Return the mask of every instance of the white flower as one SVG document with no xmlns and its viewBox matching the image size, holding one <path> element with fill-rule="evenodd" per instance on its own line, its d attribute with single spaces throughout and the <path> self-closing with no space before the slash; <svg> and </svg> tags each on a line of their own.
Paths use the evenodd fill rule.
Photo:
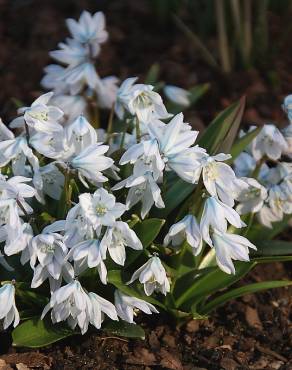
<svg viewBox="0 0 292 370">
<path fill-rule="evenodd" d="M 234 203 L 234 200 L 241 191 L 249 186 L 245 182 L 237 178 L 236 177 L 234 172 L 231 167 L 226 164 L 220 162 L 230 158 L 230 155 L 221 153 L 214 156 L 207 156 L 202 159 L 203 175 L 203 181 L 206 188 L 210 195 L 214 197 L 218 197 L 221 201 L 229 206 L 233 207 Z"/>
<path fill-rule="evenodd" d="M 143 248 L 141 241 L 138 238 L 135 232 L 131 229 L 127 223 L 120 221 L 116 221 L 113 227 L 108 227 L 103 237 L 101 242 L 101 246 L 103 257 L 105 260 L 107 249 L 111 257 L 116 263 L 123 266 L 125 262 L 126 258 L 126 254 L 125 247 L 127 246 L 135 250 L 142 250 Z"/>
<path fill-rule="evenodd" d="M 47 279 L 49 279 L 51 291 L 54 291 L 60 287 L 63 277 L 66 282 L 73 280 L 74 274 L 73 267 L 65 260 L 68 250 L 67 246 L 64 243 L 64 237 L 56 232 L 51 232 L 55 225 L 53 224 L 45 228 L 42 233 L 34 237 L 31 242 L 32 246 L 32 253 L 30 263 L 34 271 L 34 275 L 31 284 L 32 288 L 36 288 L 42 284 Z M 39 263 L 35 268 L 35 266 L 38 261 Z"/>
<path fill-rule="evenodd" d="M 95 232 L 91 223 L 85 216 L 85 215 L 79 203 L 69 210 L 66 218 L 65 225 L 65 239 L 64 239 L 66 243 L 70 248 L 74 246 L 80 242 L 86 239 L 94 239 Z"/>
<path fill-rule="evenodd" d="M 63 95 L 58 94 L 60 95 L 55 95 L 52 99 L 51 103 L 56 106 L 60 108 L 64 113 L 65 118 L 70 122 L 76 119 L 78 116 L 83 115 L 86 117 L 88 116 L 87 103 L 87 102 L 84 96 L 80 95 L 69 95 L 61 94 Z"/>
<path fill-rule="evenodd" d="M 235 274 L 235 269 L 232 260 L 249 261 L 249 248 L 256 249 L 256 248 L 249 240 L 244 237 L 239 235 L 220 232 L 219 230 L 213 229 L 212 239 L 216 254 L 216 260 L 218 265 L 221 270 L 229 274 Z"/>
<path fill-rule="evenodd" d="M 87 294 L 92 304 L 92 308 L 90 316 L 90 323 L 96 327 L 98 329 L 100 329 L 101 325 L 104 320 L 104 314 L 105 314 L 112 320 L 117 321 L 118 319 L 117 312 L 115 307 L 112 303 L 105 299 L 94 293 L 91 292 Z"/>
<path fill-rule="evenodd" d="M 186 240 L 193 249 L 196 256 L 200 253 L 202 246 L 202 238 L 200 230 L 195 216 L 191 215 L 186 215 L 182 220 L 171 226 L 168 233 L 164 239 L 164 246 L 171 244 L 175 247 L 179 246 Z"/>
<path fill-rule="evenodd" d="M 48 133 L 56 131 L 62 131 L 62 126 L 57 122 L 63 117 L 63 112 L 58 108 L 54 106 L 47 105 L 53 94 L 53 91 L 42 95 L 32 103 L 31 107 L 23 107 L 18 109 L 18 113 L 22 114 L 23 112 L 24 115 L 15 119 L 15 120 L 11 122 L 11 125 L 15 125 L 16 121 L 25 123 L 29 126 L 37 131 Z"/>
<path fill-rule="evenodd" d="M 255 158 L 248 153 L 246 152 L 242 152 L 234 161 L 234 171 L 236 175 L 236 176 L 240 177 L 247 176 L 251 175 L 252 171 L 254 170 L 256 166 L 256 162 Z"/>
<path fill-rule="evenodd" d="M 184 107 L 188 107 L 190 104 L 190 92 L 182 88 L 176 86 L 170 85 L 166 85 L 163 90 L 167 98 L 172 102 L 176 104 L 180 105 Z"/>
<path fill-rule="evenodd" d="M 156 122 L 151 122 L 148 126 L 149 133 L 152 138 L 157 140 L 161 157 L 162 157 L 166 165 L 167 169 L 175 171 L 181 178 L 188 182 L 195 183 L 198 181 L 201 170 L 201 159 L 206 156 L 204 149 L 197 146 L 191 147 L 194 144 L 198 134 L 198 131 L 193 131 L 189 125 L 189 124 L 183 122 L 183 114 L 181 113 L 175 116 L 167 125 L 156 126 Z"/>
<path fill-rule="evenodd" d="M 126 284 L 131 284 L 137 279 L 139 279 L 139 282 L 144 285 L 144 290 L 146 295 L 149 296 L 155 291 L 160 292 L 165 295 L 170 291 L 170 284 L 166 274 L 166 272 L 158 256 L 152 256 L 148 261 L 137 270 L 133 273 L 131 280 Z"/>
<path fill-rule="evenodd" d="M 107 179 L 101 172 L 111 167 L 114 163 L 113 159 L 109 158 L 103 155 L 108 151 L 109 146 L 98 143 L 90 146 L 85 149 L 71 160 L 71 165 L 73 168 L 78 170 L 78 174 L 80 179 L 84 184 L 83 176 L 95 184 L 107 181 Z"/>
<path fill-rule="evenodd" d="M 48 165 L 41 167 L 40 168 L 40 172 L 43 182 L 43 186 L 42 191 L 46 194 L 52 198 L 56 200 L 59 200 L 61 196 L 64 184 L 64 176 L 53 163 L 49 163 Z"/>
<path fill-rule="evenodd" d="M 285 97 L 282 107 L 283 107 L 283 109 L 286 113 L 290 122 L 292 122 L 292 95 L 289 95 Z"/>
<path fill-rule="evenodd" d="M 272 229 L 273 227 L 272 223 L 282 220 L 283 214 L 282 212 L 277 212 L 277 214 L 275 214 L 271 208 L 267 205 L 264 205 L 257 214 L 257 217 L 260 223 L 268 228 Z"/>
<path fill-rule="evenodd" d="M 91 124 L 87 120 L 84 116 L 80 115 L 80 116 L 76 118 L 73 122 L 65 127 L 65 133 L 67 140 L 69 146 L 74 148 L 74 155 L 77 155 L 87 148 L 97 143 L 97 134 L 95 130 Z"/>
<path fill-rule="evenodd" d="M 223 233 L 227 232 L 227 221 L 236 228 L 240 228 L 246 226 L 244 222 L 242 222 L 238 213 L 234 209 L 223 203 L 219 199 L 215 197 L 208 197 L 205 202 L 203 212 L 200 223 L 200 228 L 203 239 L 212 247 L 212 241 L 210 237 L 210 227 L 212 231 L 213 230 L 219 231 Z"/>
<path fill-rule="evenodd" d="M 127 179 L 115 185 L 111 190 L 117 190 L 122 188 L 125 186 L 130 188 L 126 200 L 126 204 L 127 210 L 131 208 L 136 204 L 141 201 L 142 203 L 141 213 L 141 217 L 144 219 L 154 204 L 158 208 L 164 208 L 165 205 L 161 196 L 161 190 L 154 179 L 150 173 L 147 173 L 143 176 L 139 176 L 136 183 L 135 179 L 133 182 L 127 183 Z M 137 185 L 134 184 L 137 183 Z"/>
<path fill-rule="evenodd" d="M 27 223 L 23 223 L 22 225 L 15 229 L 11 229 L 11 228 L 6 226 L 6 227 L 1 231 L 5 233 L 5 238 L 5 242 L 4 251 L 7 256 L 9 256 L 20 253 L 20 252 L 24 252 L 29 246 L 33 236 L 33 232 L 31 226 Z M 3 241 L 1 240 L 1 235 L 0 237 L 0 241 Z"/>
<path fill-rule="evenodd" d="M 94 194 L 84 193 L 79 196 L 79 202 L 84 214 L 87 219 L 92 225 L 96 231 L 101 225 L 108 226 L 113 226 L 117 218 L 121 217 L 121 215 L 125 212 L 126 208 L 122 203 L 117 203 L 115 196 L 109 193 L 105 189 L 101 188 L 96 190 Z"/>
<path fill-rule="evenodd" d="M 9 283 L 5 283 L 0 289 L 0 320 L 4 320 L 3 325 L 3 329 L 6 330 L 12 323 L 13 321 L 13 326 L 15 327 L 19 324 L 20 320 L 19 314 L 15 303 L 15 288 L 13 284 Z"/>
<path fill-rule="evenodd" d="M 30 182 L 32 179 L 21 176 L 14 176 L 7 180 L 0 179 L 0 199 L 14 199 L 25 209 L 27 213 L 31 213 L 33 210 L 25 200 L 25 198 L 33 198 L 36 194 L 36 190 L 29 185 L 25 184 L 26 182 Z"/>
<path fill-rule="evenodd" d="M 118 290 L 115 290 L 115 304 L 118 316 L 123 320 L 130 323 L 134 324 L 134 315 L 136 315 L 135 310 L 138 309 L 146 314 L 159 313 L 159 311 L 151 304 L 141 299 L 127 295 Z"/>
<path fill-rule="evenodd" d="M 239 203 L 236 208 L 237 212 L 240 214 L 245 214 L 250 212 L 255 213 L 259 211 L 263 206 L 266 199 L 268 195 L 265 187 L 261 185 L 258 181 L 253 178 L 240 178 L 248 184 L 248 189 L 243 189 L 243 191 L 238 195 L 236 199 Z"/>
<path fill-rule="evenodd" d="M 116 100 L 118 88 L 117 84 L 118 84 L 119 80 L 117 77 L 113 76 L 107 76 L 109 77 L 102 78 L 99 85 L 97 89 L 97 101 L 98 105 L 100 108 L 111 109 Z"/>
<path fill-rule="evenodd" d="M 149 123 L 151 119 L 162 119 L 171 117 L 172 115 L 168 113 L 163 103 L 161 96 L 157 93 L 153 91 L 154 87 L 152 85 L 138 84 L 134 84 L 137 78 L 127 78 L 122 84 L 119 89 L 117 93 L 117 100 L 115 108 L 116 113 L 121 120 L 123 118 L 125 109 L 129 111 L 132 115 L 137 116 L 138 120 L 144 123 Z"/>
<path fill-rule="evenodd" d="M 51 315 L 51 319 L 53 323 L 58 323 L 67 320 L 69 326 L 73 329 L 78 325 L 80 328 L 82 335 L 87 331 L 90 320 L 92 316 L 92 304 L 90 299 L 78 281 L 75 280 L 60 288 L 53 293 L 51 297 L 50 301 L 44 309 L 41 318 L 42 320 L 51 308 L 52 310 Z"/>
<path fill-rule="evenodd" d="M 12 131 L 9 130 L 3 122 L 1 118 L 0 119 L 0 142 L 5 140 L 9 140 L 14 139 L 14 135 Z"/>
<path fill-rule="evenodd" d="M 98 46 L 106 41 L 108 37 L 108 33 L 105 29 L 105 17 L 103 12 L 96 12 L 93 16 L 87 11 L 83 11 L 78 21 L 70 18 L 66 20 L 67 27 L 71 33 L 72 37 L 77 41 L 83 44 L 90 43 L 94 47 L 98 48 Z"/>
<path fill-rule="evenodd" d="M 66 259 L 74 259 L 74 267 L 75 275 L 78 275 L 84 271 L 88 268 L 93 268 L 97 267 L 102 284 L 107 284 L 107 270 L 105 265 L 103 261 L 100 243 L 98 239 L 93 239 L 89 240 L 86 240 L 74 246 L 67 255 Z"/>
<path fill-rule="evenodd" d="M 274 185 L 269 191 L 268 202 L 271 209 L 273 213 L 277 218 L 281 220 L 283 218 L 284 214 L 291 214 L 292 212 L 292 203 L 290 198 L 289 200 L 289 196 L 285 190 L 281 185 Z"/>
<path fill-rule="evenodd" d="M 125 111 L 127 107 L 130 97 L 131 90 L 133 85 L 136 81 L 139 78 L 135 77 L 134 77 L 126 79 L 123 83 L 122 83 L 117 92 L 117 96 L 115 106 L 115 112 L 120 120 L 124 118 Z"/>
<path fill-rule="evenodd" d="M 17 203 L 15 199 L 0 199 L 0 228 L 4 225 L 8 225 L 11 229 L 15 230 L 19 228 L 21 224 L 20 218 L 19 215 L 19 209 Z"/>
<path fill-rule="evenodd" d="M 67 92 L 69 89 L 67 85 L 62 81 L 61 80 L 61 76 L 63 76 L 65 68 L 59 65 L 55 64 L 50 64 L 44 68 L 45 75 L 42 79 L 41 82 L 41 86 L 48 90 L 54 90 L 55 94 L 59 94 Z M 52 101 L 54 100 L 56 96 L 52 97 Z"/>
<path fill-rule="evenodd" d="M 292 109 L 291 107 L 290 114 L 290 124 L 282 130 L 282 132 L 287 143 L 288 144 L 287 149 L 284 153 L 285 154 L 289 156 L 291 159 L 292 155 Z"/>
<path fill-rule="evenodd" d="M 269 159 L 277 160 L 281 157 L 282 153 L 286 152 L 288 148 L 288 145 L 283 135 L 275 125 L 271 124 L 265 124 L 260 132 L 252 142 L 251 145 L 251 150 L 252 154 L 257 161 L 261 159 L 265 154 Z"/>
</svg>

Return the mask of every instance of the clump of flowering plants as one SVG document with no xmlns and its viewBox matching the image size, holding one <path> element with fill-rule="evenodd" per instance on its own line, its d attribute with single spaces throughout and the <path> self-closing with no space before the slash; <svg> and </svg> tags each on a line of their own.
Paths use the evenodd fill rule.
<svg viewBox="0 0 292 370">
<path fill-rule="evenodd" d="M 163 86 L 138 83 L 137 78 L 128 78 L 118 86 L 118 79 L 113 76 L 102 78 L 96 72 L 95 61 L 100 51 L 100 46 L 107 38 L 104 16 L 101 12 L 91 15 L 84 11 L 79 20 L 66 20 L 72 37 L 59 45 L 59 50 L 51 52 L 51 56 L 60 63 L 46 67 L 42 85 L 52 91 L 41 96 L 28 107 L 18 108 L 19 116 L 7 126 L 0 122 L 0 279 L 0 317 L 4 330 L 14 325 L 13 340 L 15 345 L 36 347 L 48 344 L 70 335 L 87 332 L 89 328 L 101 329 L 122 335 L 143 337 L 143 331 L 134 321 L 138 312 L 149 314 L 168 313 L 180 320 L 191 318 L 204 318 L 220 305 L 233 298 L 264 289 L 290 285 L 290 281 L 271 281 L 232 287 L 258 263 L 291 260 L 292 248 L 291 243 L 273 239 L 288 225 L 292 210 L 291 123 L 281 132 L 273 123 L 237 134 L 244 107 L 244 98 L 223 111 L 201 135 L 185 122 L 183 114 L 177 111 L 193 103 L 206 87 L 187 91 L 174 86 L 164 86 L 164 93 L 169 103 L 165 105 L 159 92 Z M 291 97 L 287 96 L 283 106 L 290 120 L 292 115 Z M 108 109 L 108 113 L 99 114 L 100 109 Z"/>
</svg>

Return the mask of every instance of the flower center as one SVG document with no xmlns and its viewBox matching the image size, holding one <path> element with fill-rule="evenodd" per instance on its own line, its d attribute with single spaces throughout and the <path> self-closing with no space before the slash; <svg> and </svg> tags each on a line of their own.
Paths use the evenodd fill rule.
<svg viewBox="0 0 292 370">
<path fill-rule="evenodd" d="M 54 245 L 46 244 L 42 244 L 40 248 L 41 252 L 44 253 L 49 253 L 47 254 L 52 253 L 52 255 L 55 251 L 55 247 Z"/>
<path fill-rule="evenodd" d="M 106 214 L 107 210 L 107 207 L 103 206 L 105 205 L 99 204 L 96 207 L 96 212 L 98 216 L 102 216 Z"/>
<path fill-rule="evenodd" d="M 39 112 L 35 112 L 31 111 L 33 112 L 29 112 L 29 114 L 32 118 L 43 121 L 48 121 L 48 112 L 44 111 Z"/>
</svg>

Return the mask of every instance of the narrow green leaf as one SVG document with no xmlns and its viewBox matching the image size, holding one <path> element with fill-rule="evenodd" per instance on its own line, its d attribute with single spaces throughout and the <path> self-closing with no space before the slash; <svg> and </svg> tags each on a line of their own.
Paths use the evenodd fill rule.
<svg viewBox="0 0 292 370">
<path fill-rule="evenodd" d="M 219 290 L 227 287 L 233 284 L 247 274 L 256 264 L 256 262 L 235 262 L 236 275 L 231 275 L 227 274 L 218 268 L 206 275 L 201 277 L 197 280 L 190 286 L 185 288 L 183 291 L 179 292 L 178 297 L 176 300 L 177 307 L 180 307 L 185 304 L 188 305 L 193 305 L 210 295 Z"/>
<path fill-rule="evenodd" d="M 55 325 L 45 320 L 35 319 L 31 319 L 24 322 L 14 329 L 12 333 L 13 343 L 14 346 L 34 348 L 38 348 L 46 346 L 56 342 L 70 336 L 78 334 L 62 325 Z"/>
<path fill-rule="evenodd" d="M 237 298 L 246 294 L 256 293 L 256 292 L 268 289 L 283 287 L 287 286 L 292 285 L 292 281 L 265 281 L 267 282 L 262 282 L 251 284 L 238 288 L 231 290 L 212 300 L 201 308 L 200 309 L 200 314 L 208 314 L 219 306 L 229 301 L 229 300 Z"/>
<path fill-rule="evenodd" d="M 160 70 L 160 65 L 158 63 L 154 63 L 150 68 L 145 78 L 145 84 L 155 85 L 157 83 Z"/>
<path fill-rule="evenodd" d="M 266 240 L 260 241 L 260 239 L 257 243 L 257 250 L 252 253 L 256 256 L 281 256 L 283 255 L 288 256 L 290 253 L 292 256 L 292 242 L 288 241 L 276 240 Z"/>
<path fill-rule="evenodd" d="M 228 162 L 229 164 L 233 162 L 247 147 L 260 132 L 262 128 L 260 127 L 259 127 L 254 130 L 248 133 L 242 137 L 237 140 L 233 145 L 231 149 L 230 153 L 232 156 L 232 158 Z"/>
<path fill-rule="evenodd" d="M 208 83 L 203 83 L 205 84 L 200 84 L 195 86 L 190 89 L 189 90 L 190 94 L 189 98 L 191 105 L 195 104 L 202 96 L 206 94 L 206 93 L 210 88 L 210 84 Z"/>
<path fill-rule="evenodd" d="M 229 153 L 238 130 L 242 117 L 245 104 L 245 99 L 243 96 L 239 101 L 234 103 L 228 107 L 215 118 L 204 132 L 198 142 L 199 145 L 207 150 L 209 154 L 215 154 L 220 151 L 224 151 L 225 153 Z"/>
<path fill-rule="evenodd" d="M 150 218 L 136 224 L 133 228 L 133 229 L 142 243 L 144 248 L 147 248 L 155 239 L 158 235 L 161 229 L 165 222 L 165 220 L 163 219 L 154 218 Z"/>
<path fill-rule="evenodd" d="M 170 187 L 164 195 L 163 197 L 166 207 L 161 209 L 155 209 L 153 213 L 153 215 L 158 216 L 156 217 L 166 218 L 169 214 L 171 212 L 177 207 L 192 193 L 196 186 L 196 185 L 184 182 L 183 180 L 179 179 L 174 183 L 174 185 Z"/>
<path fill-rule="evenodd" d="M 141 326 L 135 324 L 131 324 L 124 321 L 108 321 L 103 323 L 101 330 L 116 336 L 119 336 L 129 338 L 134 338 L 145 339 L 145 333 Z"/>
</svg>

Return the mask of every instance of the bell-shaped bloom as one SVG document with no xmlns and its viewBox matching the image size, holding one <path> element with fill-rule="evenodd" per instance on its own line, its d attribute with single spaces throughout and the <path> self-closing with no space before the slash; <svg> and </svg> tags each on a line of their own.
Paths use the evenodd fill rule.
<svg viewBox="0 0 292 370">
<path fill-rule="evenodd" d="M 283 109 L 287 115 L 290 122 L 292 122 L 292 95 L 289 95 L 285 97 L 282 107 L 283 107 Z"/>
<path fill-rule="evenodd" d="M 117 312 L 118 316 L 123 320 L 130 323 L 135 324 L 134 319 L 134 315 L 136 315 L 136 311 L 137 309 L 147 314 L 158 313 L 160 312 L 151 304 L 141 299 L 127 295 L 119 290 L 115 290 L 115 305 Z"/>
<path fill-rule="evenodd" d="M 131 97 L 131 93 L 132 87 L 137 80 L 139 78 L 135 77 L 130 77 L 132 78 L 128 78 L 124 81 L 122 83 L 119 88 L 118 88 L 116 101 L 115 106 L 115 112 L 120 120 L 124 118 L 125 111 L 127 110 L 127 106 L 129 101 Z"/>
<path fill-rule="evenodd" d="M 222 232 L 218 230 L 214 229 L 212 236 L 212 240 L 215 250 L 217 263 L 220 269 L 228 274 L 235 274 L 235 268 L 233 264 L 232 260 L 249 261 L 249 248 L 256 250 L 256 247 L 249 240 L 244 237 L 239 235 Z"/>
<path fill-rule="evenodd" d="M 270 207 L 274 215 L 280 219 L 280 220 L 283 218 L 284 214 L 291 214 L 292 212 L 292 203 L 290 198 L 289 200 L 289 195 L 281 185 L 275 185 L 269 190 L 268 201 Z"/>
<path fill-rule="evenodd" d="M 118 85 L 119 79 L 115 76 L 110 76 L 100 79 L 100 83 L 97 87 L 97 103 L 100 108 L 105 109 L 111 109 L 116 101 L 118 88 L 117 83 Z"/>
<path fill-rule="evenodd" d="M 67 121 L 71 122 L 77 118 L 78 116 L 83 115 L 88 118 L 88 109 L 87 102 L 86 98 L 82 95 L 66 95 L 70 93 L 68 92 L 67 94 L 63 93 L 63 94 L 54 95 L 51 102 L 53 106 L 54 105 L 58 107 L 64 112 L 64 116 Z M 64 85 L 64 82 L 61 83 Z M 73 94 L 72 91 L 71 94 Z"/>
<path fill-rule="evenodd" d="M 271 124 L 266 124 L 252 142 L 250 146 L 252 154 L 257 161 L 261 159 L 265 154 L 269 158 L 273 160 L 277 160 L 281 157 L 282 153 L 286 152 L 288 149 L 288 145 L 284 137 L 280 131 L 275 125 Z"/>
<path fill-rule="evenodd" d="M 82 241 L 89 239 L 94 239 L 95 231 L 90 221 L 86 218 L 84 213 L 79 203 L 69 210 L 66 218 L 65 225 L 65 237 L 64 239 L 67 245 L 71 248 Z"/>
<path fill-rule="evenodd" d="M 182 220 L 178 222 L 171 226 L 168 233 L 164 239 L 164 245 L 166 246 L 171 244 L 175 247 L 181 246 L 185 240 L 193 249 L 194 255 L 198 255 L 202 248 L 202 238 L 199 226 L 196 219 L 194 215 L 186 215 Z"/>
<path fill-rule="evenodd" d="M 244 222 L 240 218 L 239 214 L 232 208 L 228 206 L 215 197 L 208 197 L 205 201 L 203 212 L 200 223 L 200 228 L 203 239 L 212 247 L 212 241 L 210 237 L 210 230 L 217 230 L 223 233 L 227 231 L 227 221 L 236 228 L 240 228 L 246 226 Z"/>
<path fill-rule="evenodd" d="M 244 189 L 239 194 L 236 199 L 239 203 L 236 208 L 237 212 L 240 214 L 245 214 L 250 212 L 257 213 L 263 206 L 266 199 L 268 195 L 266 188 L 259 183 L 258 181 L 253 178 L 240 178 L 248 184 L 248 189 Z"/>
<path fill-rule="evenodd" d="M 114 164 L 114 160 L 110 158 L 103 155 L 108 151 L 109 147 L 100 143 L 89 146 L 71 160 L 71 165 L 74 169 L 78 170 L 78 174 L 80 179 L 83 183 L 85 182 L 83 178 L 84 177 L 95 184 L 107 181 L 107 178 L 101 172 L 108 169 Z"/>
<path fill-rule="evenodd" d="M 90 323 L 96 327 L 97 329 L 101 329 L 101 325 L 104 320 L 105 313 L 111 320 L 117 321 L 118 319 L 116 308 L 112 303 L 96 294 L 97 293 L 89 292 L 88 296 L 91 302 L 92 307 L 90 315 Z"/>
<path fill-rule="evenodd" d="M 276 222 L 281 221 L 283 216 L 283 212 L 282 211 L 278 212 L 275 214 L 273 210 L 267 205 L 263 205 L 263 206 L 257 214 L 257 218 L 261 224 L 268 228 L 272 229 L 273 227 L 273 223 Z"/>
<path fill-rule="evenodd" d="M 59 200 L 61 196 L 64 185 L 64 175 L 59 170 L 53 163 L 49 163 L 48 165 L 41 167 L 40 168 L 40 173 L 42 178 L 43 184 L 42 192 L 52 198 L 52 199 Z"/>
<path fill-rule="evenodd" d="M 0 199 L 0 227 L 3 226 L 9 226 L 10 229 L 14 229 L 15 230 L 19 228 L 21 224 L 20 218 L 19 215 L 19 208 L 15 199 Z"/>
<path fill-rule="evenodd" d="M 68 249 L 64 242 L 64 237 L 60 234 L 50 231 L 50 229 L 54 228 L 54 224 L 47 226 L 43 231 L 43 233 L 36 236 L 31 240 L 32 250 L 30 260 L 30 264 L 34 271 L 34 275 L 31 284 L 32 288 L 37 288 L 47 279 L 49 279 L 51 291 L 54 291 L 60 287 L 63 278 L 66 282 L 70 282 L 74 276 L 74 271 L 72 266 L 65 258 L 68 252 Z"/>
<path fill-rule="evenodd" d="M 190 97 L 191 93 L 188 91 L 182 88 L 176 86 L 170 85 L 166 85 L 163 90 L 164 93 L 169 100 L 174 103 L 183 107 L 187 107 L 191 104 Z"/>
<path fill-rule="evenodd" d="M 198 131 L 193 131 L 189 125 L 183 121 L 183 114 L 181 113 L 175 116 L 167 125 L 156 126 L 156 122 L 151 122 L 148 127 L 149 133 L 152 138 L 157 140 L 160 154 L 164 161 L 167 169 L 175 171 L 179 177 L 188 182 L 195 183 L 198 181 L 201 171 L 201 159 L 206 156 L 204 149 L 197 146 L 191 147 L 195 142 L 198 134 Z"/>
<path fill-rule="evenodd" d="M 97 135 L 95 130 L 91 124 L 87 120 L 84 116 L 80 115 L 80 116 L 76 118 L 73 122 L 65 127 L 65 133 L 67 140 L 68 145 L 74 148 L 74 155 L 78 155 L 78 154 L 88 147 L 97 143 Z"/>
<path fill-rule="evenodd" d="M 13 322 L 13 326 L 15 327 L 19 324 L 20 320 L 19 312 L 18 311 L 15 302 L 15 288 L 13 284 L 11 283 L 5 283 L 0 289 L 0 320 L 4 319 L 3 324 L 3 329 L 6 330 Z"/>
<path fill-rule="evenodd" d="M 231 207 L 234 205 L 234 200 L 240 192 L 249 186 L 245 182 L 236 177 L 234 172 L 230 166 L 221 162 L 230 158 L 230 155 L 221 153 L 214 156 L 207 156 L 202 159 L 203 175 L 203 182 L 207 191 L 208 191 L 210 195 L 214 197 L 218 197 L 221 201 Z"/>
<path fill-rule="evenodd" d="M 50 301 L 44 309 L 42 314 L 41 319 L 51 310 L 51 319 L 53 323 L 58 323 L 67 320 L 69 326 L 73 329 L 78 325 L 83 335 L 88 329 L 89 324 L 92 314 L 92 304 L 90 299 L 88 295 L 84 290 L 79 282 L 74 280 L 66 285 L 56 290 L 52 295 Z"/>
<path fill-rule="evenodd" d="M 142 250 L 143 248 L 142 244 L 135 232 L 131 229 L 127 223 L 120 221 L 116 221 L 113 227 L 108 227 L 101 241 L 101 246 L 103 257 L 105 260 L 107 249 L 111 257 L 114 261 L 116 263 L 123 266 L 125 262 L 126 258 L 126 253 L 125 246 L 129 247 L 135 250 Z"/>
<path fill-rule="evenodd" d="M 63 116 L 63 112 L 58 108 L 54 106 L 47 105 L 49 101 L 53 95 L 53 91 L 42 95 L 32 103 L 31 107 L 23 107 L 18 109 L 18 113 L 23 114 L 23 116 L 17 118 L 11 122 L 11 125 L 18 125 L 22 122 L 26 124 L 35 130 L 48 133 L 56 131 L 62 131 L 62 126 L 58 122 Z"/>
<path fill-rule="evenodd" d="M 4 251 L 7 256 L 14 255 L 24 251 L 28 248 L 33 237 L 33 231 L 31 226 L 27 223 L 23 223 L 17 228 L 11 228 L 7 226 L 2 229 L 0 233 L 0 241 L 5 241 Z"/>
<path fill-rule="evenodd" d="M 82 44 L 88 43 L 94 46 L 104 43 L 108 37 L 108 33 L 105 28 L 105 17 L 103 12 L 99 11 L 92 15 L 87 11 L 83 11 L 80 16 L 78 21 L 70 18 L 66 19 L 66 23 L 69 30 L 71 34 L 74 39 Z"/>
<path fill-rule="evenodd" d="M 86 240 L 75 245 L 70 251 L 65 259 L 74 260 L 74 268 L 76 277 L 88 268 L 97 268 L 102 283 L 107 285 L 107 270 L 102 257 L 101 248 L 99 240 L 95 239 Z"/>
<path fill-rule="evenodd" d="M 237 177 L 246 177 L 252 174 L 252 173 L 256 166 L 256 161 L 254 157 L 248 153 L 246 152 L 242 152 L 234 161 L 234 171 Z"/>
<path fill-rule="evenodd" d="M 100 226 L 113 226 L 117 218 L 121 217 L 121 215 L 125 212 L 126 208 L 122 203 L 116 202 L 115 196 L 111 194 L 103 188 L 99 188 L 101 189 L 96 190 L 94 194 L 84 193 L 79 196 L 79 203 L 83 211 L 85 216 L 92 225 L 96 231 Z"/>
<path fill-rule="evenodd" d="M 67 93 L 69 89 L 67 85 L 62 81 L 61 80 L 61 76 L 63 76 L 65 68 L 62 66 L 55 64 L 51 64 L 47 66 L 44 69 L 45 74 L 41 81 L 41 86 L 45 88 L 47 90 L 54 91 L 55 94 L 60 94 Z M 51 101 L 52 105 L 59 105 L 52 102 L 56 99 L 56 95 L 54 95 Z M 69 92 L 72 93 L 73 95 L 73 92 Z M 60 108 L 62 108 L 61 105 Z"/>
<path fill-rule="evenodd" d="M 148 261 L 137 270 L 133 273 L 131 280 L 126 284 L 131 284 L 137 279 L 139 279 L 139 282 L 144 285 L 144 290 L 146 295 L 149 296 L 155 291 L 160 292 L 165 295 L 170 291 L 170 284 L 168 279 L 166 273 L 165 269 L 157 255 L 151 257 Z"/>
</svg>

